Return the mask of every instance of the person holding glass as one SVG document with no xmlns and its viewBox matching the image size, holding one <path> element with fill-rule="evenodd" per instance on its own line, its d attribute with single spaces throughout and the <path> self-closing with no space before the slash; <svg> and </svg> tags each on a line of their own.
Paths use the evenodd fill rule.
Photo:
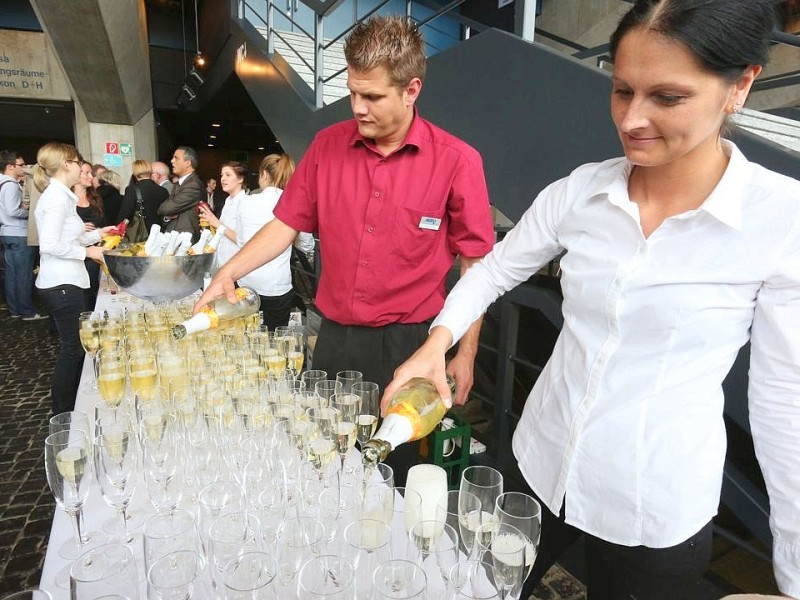
<svg viewBox="0 0 800 600">
<path fill-rule="evenodd" d="M 262 192 L 248 196 L 243 189 L 247 173 L 246 166 L 240 163 L 227 163 L 223 166 L 220 180 L 223 190 L 230 194 L 218 219 L 211 210 L 201 206 L 200 215 L 212 226 L 225 233 L 218 249 L 217 264 L 223 266 L 267 223 L 274 219 L 273 211 L 286 184 L 294 171 L 294 163 L 288 155 L 268 155 L 261 163 L 259 173 L 259 182 Z M 259 294 L 263 325 L 273 330 L 288 323 L 294 296 L 292 289 L 290 263 L 291 247 L 287 247 L 284 251 L 271 261 L 238 280 L 239 285 L 250 287 Z"/>
<path fill-rule="evenodd" d="M 585 537 L 589 598 L 684 598 L 709 565 L 713 516 L 717 513 L 726 447 L 722 383 L 743 344 L 751 342 L 749 405 L 755 447 L 769 493 L 775 578 L 784 595 L 800 598 L 800 453 L 800 369 L 800 183 L 748 161 L 733 143 L 723 138 L 727 117 L 739 111 L 767 59 L 775 17 L 771 0 L 637 0 L 611 37 L 612 77 L 611 114 L 626 156 L 580 167 L 542 191 L 515 227 L 451 292 L 424 345 L 398 371 L 383 400 L 412 376 L 430 376 L 445 395 L 444 352 L 497 297 L 522 282 L 561 253 L 564 324 L 553 353 L 530 394 L 513 439 L 513 450 L 525 479 L 544 506 L 540 551 L 526 593 L 577 537 Z"/>
<path fill-rule="evenodd" d="M 78 215 L 83 222 L 85 231 L 92 231 L 108 225 L 103 206 L 103 201 L 99 193 L 92 185 L 92 166 L 88 163 L 82 163 L 79 181 L 71 189 L 78 198 L 76 208 Z M 90 281 L 90 285 L 86 293 L 87 298 L 86 305 L 87 310 L 93 310 L 95 306 L 100 283 L 100 264 L 88 256 L 84 262 Z"/>
<path fill-rule="evenodd" d="M 313 366 L 331 373 L 351 369 L 363 372 L 363 379 L 383 386 L 391 380 L 394 370 L 424 340 L 432 318 L 443 306 L 446 277 L 458 255 L 462 273 L 492 248 L 494 233 L 481 157 L 474 148 L 422 118 L 416 108 L 425 75 L 426 62 L 422 35 L 406 17 L 373 17 L 356 25 L 344 44 L 353 117 L 318 132 L 275 209 L 275 217 L 217 274 L 195 307 L 195 311 L 223 293 L 233 302 L 234 282 L 282 253 L 293 243 L 299 231 L 318 232 L 323 269 L 316 296 L 316 305 L 324 317 L 314 351 Z M 462 340 L 448 368 L 457 381 L 456 403 L 463 403 L 471 386 L 480 322 Z M 403 486 L 407 469 L 418 461 L 418 444 L 407 444 L 391 454 L 388 460 L 395 469 L 397 485 Z"/>
<path fill-rule="evenodd" d="M 109 228 L 100 228 L 85 232 L 84 224 L 77 212 L 77 196 L 69 189 L 79 182 L 83 161 L 75 148 L 67 144 L 52 142 L 40 147 L 33 173 L 35 186 L 42 192 L 35 210 L 40 250 L 40 268 L 35 284 L 47 305 L 58 331 L 60 347 L 54 370 L 51 388 L 53 415 L 73 410 L 84 357 L 79 335 L 79 317 L 86 309 L 85 290 L 89 288 L 90 282 L 84 263 L 86 257 L 102 261 L 103 249 L 92 245 L 99 241 Z"/>
</svg>

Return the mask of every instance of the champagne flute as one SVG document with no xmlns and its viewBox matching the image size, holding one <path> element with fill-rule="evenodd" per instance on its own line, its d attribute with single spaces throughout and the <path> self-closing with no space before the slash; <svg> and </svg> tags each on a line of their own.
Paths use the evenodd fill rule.
<svg viewBox="0 0 800 600">
<path fill-rule="evenodd" d="M 156 560 L 149 568 L 147 574 L 147 594 L 148 600 L 181 600 L 192 599 L 196 589 L 203 590 L 204 586 L 203 578 L 205 569 L 205 561 L 202 555 L 193 550 L 179 550 L 166 555 Z"/>
<path fill-rule="evenodd" d="M 273 597 L 272 590 L 278 567 L 277 562 L 270 554 L 260 551 L 249 551 L 243 553 L 230 561 L 224 568 L 221 575 L 221 590 L 225 600 L 253 600 Z"/>
<path fill-rule="evenodd" d="M 334 395 L 343 391 L 343 386 L 342 382 L 335 380 L 323 380 L 316 382 L 313 389 L 323 400 L 323 405 L 329 405 L 331 399 Z"/>
<path fill-rule="evenodd" d="M 356 420 L 357 428 L 357 440 L 361 446 L 371 439 L 377 428 L 379 413 L 379 387 L 377 383 L 361 381 L 353 384 L 352 389 L 352 393 L 357 395 L 361 398 L 360 410 Z"/>
<path fill-rule="evenodd" d="M 497 499 L 503 492 L 503 477 L 501 473 L 492 467 L 484 466 L 470 466 L 462 472 L 459 490 L 471 493 L 479 499 L 481 506 L 480 518 L 477 524 L 478 526 L 492 520 L 495 503 Z"/>
<path fill-rule="evenodd" d="M 124 352 L 117 350 L 103 350 L 101 349 L 98 354 L 98 385 L 101 397 L 110 407 L 116 407 L 120 405 L 125 393 L 125 389 L 127 373 L 127 367 L 125 361 Z"/>
<path fill-rule="evenodd" d="M 526 579 L 533 567 L 540 540 L 541 530 L 541 507 L 538 501 L 530 495 L 519 492 L 506 492 L 497 497 L 494 512 L 495 521 L 512 525 L 516 527 L 527 536 L 529 543 L 526 549 L 525 557 L 526 569 L 525 577 Z"/>
<path fill-rule="evenodd" d="M 349 452 L 354 448 L 357 435 L 357 427 L 356 422 L 361 409 L 361 398 L 357 395 L 352 393 L 334 394 L 330 405 L 340 412 L 340 420 L 337 424 L 337 447 L 341 460 L 342 471 L 344 472 L 346 459 Z"/>
<path fill-rule="evenodd" d="M 143 529 L 143 540 L 145 573 L 159 559 L 173 552 L 184 550 L 199 551 L 201 546 L 194 518 L 191 512 L 181 509 L 176 509 L 158 513 L 150 517 L 146 522 Z"/>
<path fill-rule="evenodd" d="M 530 539 L 516 527 L 508 524 L 491 521 L 480 526 L 476 532 L 473 558 L 490 563 L 493 568 L 494 582 L 502 599 L 510 598 L 514 600 L 518 599 L 522 591 L 522 585 L 530 570 L 525 561 L 529 555 Z"/>
<path fill-rule="evenodd" d="M 302 373 L 300 379 L 306 384 L 305 389 L 309 391 L 315 391 L 315 386 L 317 382 L 326 380 L 328 375 L 326 371 L 317 369 L 315 370 L 308 370 Z"/>
<path fill-rule="evenodd" d="M 467 560 L 456 563 L 450 571 L 449 584 L 450 599 L 455 600 L 500 600 L 501 596 L 494 582 L 494 567 L 489 563 L 478 560 Z"/>
<path fill-rule="evenodd" d="M 372 576 L 373 588 L 373 599 L 378 600 L 388 599 L 401 600 L 420 600 L 425 598 L 427 587 L 427 578 L 423 568 L 411 561 L 394 559 L 377 566 Z"/>
<path fill-rule="evenodd" d="M 353 565 L 356 571 L 356 593 L 358 597 L 368 597 L 372 583 L 370 577 L 377 567 L 392 558 L 392 539 L 390 526 L 384 522 L 377 519 L 361 518 L 355 520 L 344 529 L 344 540 L 348 547 L 348 554 L 353 555 Z"/>
<path fill-rule="evenodd" d="M 350 561 L 343 557 L 331 555 L 321 555 L 313 558 L 303 565 L 298 575 L 298 592 L 299 600 L 321 600 L 325 599 L 340 600 L 349 600 L 354 598 L 353 582 L 355 574 L 354 566 Z"/>
<path fill-rule="evenodd" d="M 124 430 L 117 429 L 108 431 L 97 436 L 94 443 L 95 455 L 95 469 L 101 492 L 103 498 L 109 506 L 117 511 L 122 520 L 123 543 L 130 543 L 134 540 L 128 528 L 127 509 L 135 489 L 135 440 L 132 433 Z"/>
<path fill-rule="evenodd" d="M 325 532 L 324 526 L 316 519 L 305 517 L 286 519 L 283 533 L 279 539 L 278 564 L 278 584 L 284 587 L 289 586 L 295 579 L 302 564 L 314 556 L 320 554 L 320 547 L 324 540 Z M 287 597 L 290 593 L 280 593 L 278 597 Z"/>
<path fill-rule="evenodd" d="M 57 503 L 67 514 L 73 522 L 76 553 L 70 552 L 71 548 L 65 546 L 62 556 L 69 559 L 77 558 L 84 550 L 85 541 L 81 529 L 80 513 L 89 493 L 91 482 L 91 448 L 89 440 L 85 432 L 75 429 L 56 432 L 48 436 L 45 441 L 45 462 L 47 481 Z M 61 572 L 57 580 L 58 587 L 66 587 L 68 573 Z"/>
<path fill-rule="evenodd" d="M 88 550 L 75 561 L 70 570 L 70 597 L 75 599 L 90 598 L 97 598 L 124 590 L 132 600 L 138 600 L 138 592 L 139 586 L 136 562 L 131 548 L 123 543 L 115 543 L 101 546 Z"/>
<path fill-rule="evenodd" d="M 355 370 L 346 370 L 337 372 L 335 380 L 342 383 L 342 393 L 350 393 L 354 384 L 363 381 L 363 373 Z"/>
<path fill-rule="evenodd" d="M 456 490 L 449 490 L 440 497 L 437 507 L 437 519 L 448 523 L 458 532 L 463 550 L 468 556 L 471 552 L 473 547 L 475 531 L 480 524 L 481 512 L 481 504 L 479 499 L 473 494 L 469 492 Z"/>
<path fill-rule="evenodd" d="M 458 560 L 458 534 L 453 527 L 441 521 L 435 520 L 423 520 L 414 524 L 409 533 L 408 558 L 421 565 L 425 570 L 428 577 L 428 582 L 431 587 L 446 588 L 451 568 Z M 432 582 L 437 581 L 438 585 Z"/>
<path fill-rule="evenodd" d="M 47 591 L 36 589 L 32 589 L 30 590 L 26 590 L 13 593 L 2 597 L 2 600 L 52 600 L 52 596 Z"/>
<path fill-rule="evenodd" d="M 81 345 L 88 356 L 92 359 L 95 378 L 91 383 L 85 384 L 85 390 L 90 391 L 97 391 L 97 370 L 96 355 L 99 349 L 100 341 L 100 319 L 98 314 L 91 311 L 80 313 L 79 320 L 79 334 Z"/>
</svg>

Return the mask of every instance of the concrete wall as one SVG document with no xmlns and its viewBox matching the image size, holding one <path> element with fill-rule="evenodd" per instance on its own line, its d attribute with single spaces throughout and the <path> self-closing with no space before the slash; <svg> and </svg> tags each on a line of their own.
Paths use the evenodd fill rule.
<svg viewBox="0 0 800 600">
<path fill-rule="evenodd" d="M 0 98 L 17 98 L 21 99 L 69 101 L 71 97 L 68 80 L 56 56 L 53 46 L 44 33 L 7 30 L 0 30 Z"/>
</svg>

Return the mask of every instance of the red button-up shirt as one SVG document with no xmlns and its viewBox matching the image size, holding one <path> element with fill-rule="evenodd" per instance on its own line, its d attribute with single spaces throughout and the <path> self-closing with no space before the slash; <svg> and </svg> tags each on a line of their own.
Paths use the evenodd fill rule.
<svg viewBox="0 0 800 600">
<path fill-rule="evenodd" d="M 380 326 L 393 323 L 418 323 L 436 316 L 444 304 L 446 277 L 456 255 L 481 258 L 492 249 L 494 234 L 482 161 L 476 149 L 416 115 L 403 144 L 388 156 L 381 155 L 372 141 L 359 135 L 355 120 L 338 123 L 318 133 L 285 190 L 274 215 L 295 230 L 319 233 L 322 271 L 315 304 L 327 318 L 345 325 Z"/>
</svg>

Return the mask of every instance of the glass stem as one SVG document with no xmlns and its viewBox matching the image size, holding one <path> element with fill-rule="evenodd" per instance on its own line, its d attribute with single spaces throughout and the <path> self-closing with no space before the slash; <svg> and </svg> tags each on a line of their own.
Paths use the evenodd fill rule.
<svg viewBox="0 0 800 600">
<path fill-rule="evenodd" d="M 127 506 L 123 506 L 119 511 L 123 524 L 124 539 L 126 544 L 132 543 L 133 539 L 129 532 L 127 523 L 128 519 L 127 514 Z"/>
<path fill-rule="evenodd" d="M 84 543 L 85 541 L 82 533 L 81 524 L 81 511 L 77 510 L 69 514 L 72 518 L 75 539 L 79 548 L 83 548 Z"/>
</svg>

